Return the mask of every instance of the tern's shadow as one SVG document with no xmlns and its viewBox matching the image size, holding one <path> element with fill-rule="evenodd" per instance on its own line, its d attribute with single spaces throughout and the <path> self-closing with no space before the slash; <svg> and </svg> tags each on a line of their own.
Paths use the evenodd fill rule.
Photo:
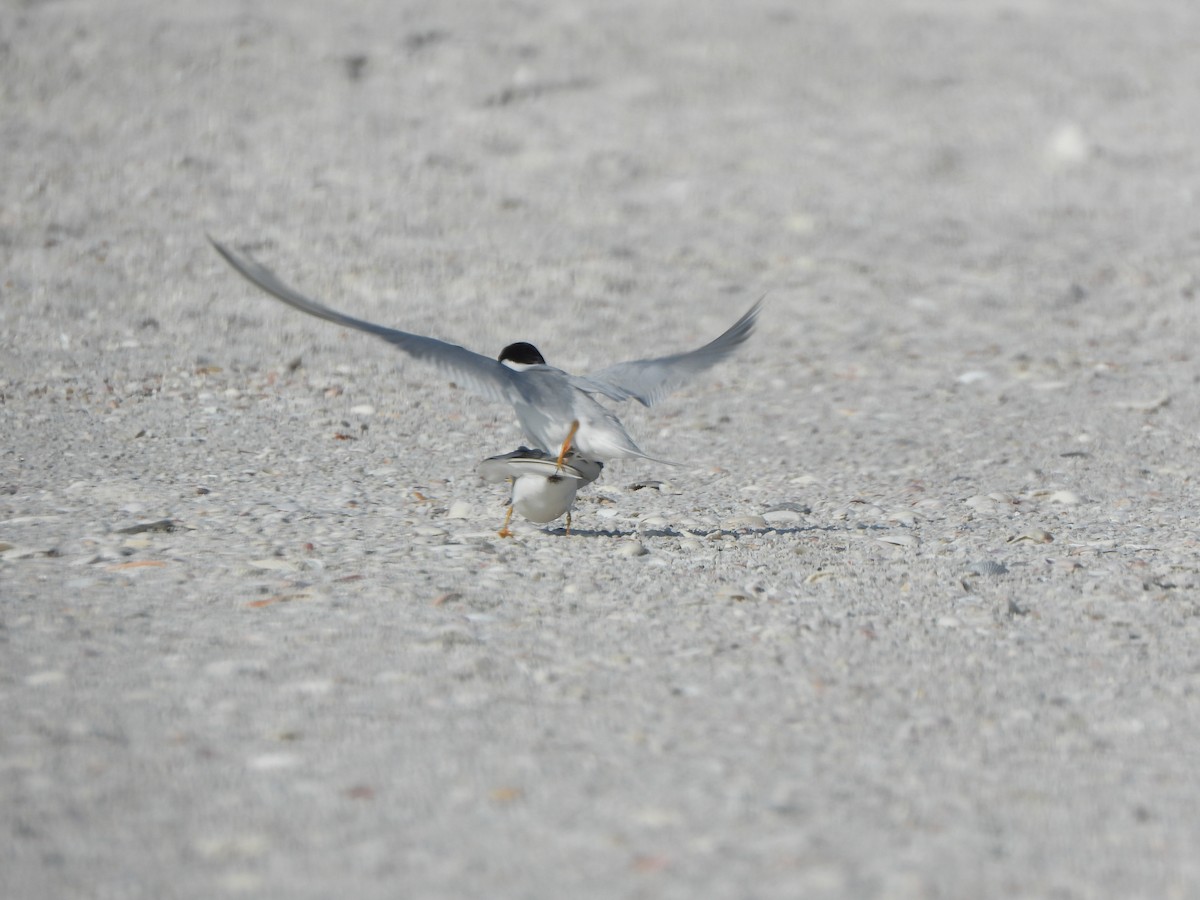
<svg viewBox="0 0 1200 900">
<path fill-rule="evenodd" d="M 668 527 L 639 530 L 635 528 L 626 529 L 572 528 L 568 533 L 563 526 L 541 529 L 542 533 L 559 536 L 589 538 L 633 538 L 637 537 L 658 538 L 692 538 L 707 539 L 719 534 L 729 538 L 752 535 L 775 534 L 783 536 L 792 536 L 822 532 L 829 533 L 842 530 L 832 525 L 814 525 L 760 528 L 754 529 L 744 528 L 731 530 L 715 529 L 706 532 L 684 531 Z"/>
</svg>

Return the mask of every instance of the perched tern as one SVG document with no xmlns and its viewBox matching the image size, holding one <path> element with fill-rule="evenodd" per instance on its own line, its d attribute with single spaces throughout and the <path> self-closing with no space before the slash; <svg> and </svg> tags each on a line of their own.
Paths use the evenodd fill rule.
<svg viewBox="0 0 1200 900">
<path fill-rule="evenodd" d="M 648 407 L 729 355 L 751 335 L 762 301 L 758 301 L 725 332 L 699 349 L 667 356 L 622 362 L 580 377 L 548 365 L 533 344 L 522 342 L 507 345 L 496 360 L 450 343 L 371 323 L 336 311 L 295 291 L 262 265 L 247 256 L 241 256 L 209 237 L 216 251 L 243 277 L 272 296 L 305 313 L 380 337 L 412 357 L 434 364 L 468 389 L 484 398 L 511 403 L 523 432 L 536 448 L 554 454 L 560 469 L 571 448 L 585 459 L 603 462 L 623 458 L 642 458 L 663 463 L 640 450 L 616 416 L 594 398 L 597 394 L 616 401 L 635 400 Z"/>
<path fill-rule="evenodd" d="M 543 450 L 520 447 L 517 451 L 483 460 L 478 467 L 479 476 L 487 483 L 512 482 L 511 497 L 504 523 L 499 533 L 502 538 L 513 535 L 508 526 L 514 510 L 530 521 L 546 524 L 566 514 L 566 533 L 571 533 L 571 511 L 578 489 L 597 480 L 603 467 L 602 463 L 586 459 L 570 450 L 560 468 L 554 455 Z"/>
</svg>

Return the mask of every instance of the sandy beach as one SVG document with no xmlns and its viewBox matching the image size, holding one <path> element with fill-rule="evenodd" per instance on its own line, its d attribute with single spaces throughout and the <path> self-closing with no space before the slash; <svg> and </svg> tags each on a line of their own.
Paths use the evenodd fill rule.
<svg viewBox="0 0 1200 900">
<path fill-rule="evenodd" d="M 295 3 L 31 0 L 0 5 L 0 896 L 7 898 L 956 898 L 1187 898 L 1200 894 L 1200 586 L 1197 395 L 1200 268 L 1200 5 L 910 0 L 839 3 Z M 614 406 L 643 450 L 683 466 L 618 461 L 579 493 L 571 532 L 518 519 L 502 540 L 506 489 L 478 478 L 477 463 L 523 443 L 514 415 L 375 339 L 297 313 L 246 284 L 213 251 L 206 234 L 252 255 L 295 286 L 341 311 L 490 354 L 523 339 L 572 373 L 703 345 L 765 295 L 758 331 L 736 356 L 653 407 Z"/>
</svg>

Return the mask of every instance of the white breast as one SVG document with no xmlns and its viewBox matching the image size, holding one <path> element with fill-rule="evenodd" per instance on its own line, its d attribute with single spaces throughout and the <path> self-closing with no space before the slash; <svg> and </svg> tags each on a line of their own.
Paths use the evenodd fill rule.
<svg viewBox="0 0 1200 900">
<path fill-rule="evenodd" d="M 569 511 L 575 499 L 579 479 L 567 476 L 556 475 L 528 474 L 513 478 L 512 495 L 512 504 L 515 511 L 530 521 L 541 523 L 553 521 Z"/>
</svg>

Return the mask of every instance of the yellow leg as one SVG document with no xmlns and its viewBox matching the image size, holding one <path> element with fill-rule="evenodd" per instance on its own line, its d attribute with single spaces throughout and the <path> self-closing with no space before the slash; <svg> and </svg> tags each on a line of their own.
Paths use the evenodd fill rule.
<svg viewBox="0 0 1200 900">
<path fill-rule="evenodd" d="M 570 511 L 567 511 L 566 516 L 565 536 L 569 536 L 571 532 L 571 526 L 572 520 Z"/>
<path fill-rule="evenodd" d="M 571 447 L 572 442 L 580 426 L 579 420 L 573 420 L 571 427 L 558 456 L 556 466 L 558 470 L 562 469 L 564 464 L 564 460 Z"/>
<path fill-rule="evenodd" d="M 501 530 L 498 532 L 498 536 L 503 537 L 512 537 L 514 533 L 509 530 L 508 526 L 513 513 L 513 508 L 510 504 L 508 508 L 505 520 Z"/>
</svg>

